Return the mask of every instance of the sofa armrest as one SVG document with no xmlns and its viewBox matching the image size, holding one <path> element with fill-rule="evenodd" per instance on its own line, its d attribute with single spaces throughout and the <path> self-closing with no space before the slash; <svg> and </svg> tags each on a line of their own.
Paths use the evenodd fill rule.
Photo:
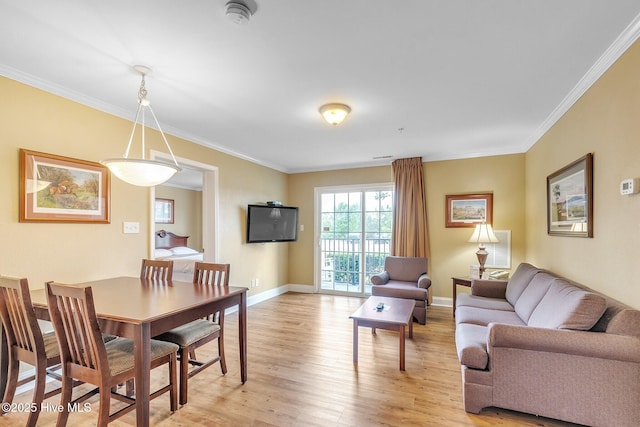
<svg viewBox="0 0 640 427">
<path fill-rule="evenodd" d="M 375 275 L 371 276 L 371 283 L 374 285 L 382 285 L 386 284 L 389 280 L 390 279 L 389 274 L 388 272 L 384 271 L 383 272 Z"/>
<path fill-rule="evenodd" d="M 640 339 L 633 337 L 597 332 L 581 331 L 562 329 L 552 329 L 491 323 L 488 327 L 487 349 L 490 360 L 492 349 L 499 347 L 550 353 L 555 353 L 621 361 L 626 362 L 640 363 Z"/>
<path fill-rule="evenodd" d="M 505 299 L 506 295 L 507 280 L 474 279 L 471 283 L 471 294 L 476 296 L 480 296 L 490 298 L 498 298 Z"/>
<path fill-rule="evenodd" d="M 417 283 L 418 283 L 418 287 L 421 288 L 427 289 L 431 286 L 432 282 L 429 276 L 425 273 L 420 276 Z"/>
</svg>

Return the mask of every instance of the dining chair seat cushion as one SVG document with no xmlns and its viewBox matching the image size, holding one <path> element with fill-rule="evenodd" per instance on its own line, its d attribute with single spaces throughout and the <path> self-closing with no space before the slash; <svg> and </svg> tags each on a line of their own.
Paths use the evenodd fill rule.
<svg viewBox="0 0 640 427">
<path fill-rule="evenodd" d="M 134 368 L 134 340 L 118 337 L 106 343 L 105 344 L 111 375 L 115 376 L 121 373 Z M 161 341 L 151 339 L 151 361 L 178 351 L 178 345 L 169 342 Z"/>
<path fill-rule="evenodd" d="M 214 333 L 220 329 L 220 325 L 204 319 L 198 319 L 191 322 L 173 329 L 154 338 L 159 340 L 171 342 L 179 345 L 182 347 L 186 347 L 203 338 Z"/>
<path fill-rule="evenodd" d="M 102 335 L 103 341 L 104 342 L 106 343 L 110 341 L 114 340 L 119 337 L 115 335 L 103 333 Z"/>
<path fill-rule="evenodd" d="M 60 355 L 60 351 L 55 333 L 53 332 L 43 333 L 43 337 L 45 349 L 46 358 L 49 359 Z"/>
</svg>

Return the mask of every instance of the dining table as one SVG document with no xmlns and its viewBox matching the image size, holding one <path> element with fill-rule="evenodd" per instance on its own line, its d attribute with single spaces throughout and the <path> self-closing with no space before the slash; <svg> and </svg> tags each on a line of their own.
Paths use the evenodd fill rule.
<svg viewBox="0 0 640 427">
<path fill-rule="evenodd" d="M 240 378 L 243 385 L 247 380 L 247 288 L 232 286 L 210 286 L 172 280 L 151 280 L 134 277 L 117 277 L 69 285 L 79 287 L 91 286 L 94 299 L 96 312 L 102 332 L 128 338 L 134 340 L 136 417 L 136 426 L 148 426 L 150 417 L 150 343 L 151 338 L 176 327 L 225 309 L 237 306 L 239 315 L 238 328 L 239 340 Z M 32 302 L 38 319 L 50 321 L 45 288 L 31 291 Z M 0 369 L 6 364 L 1 362 Z"/>
</svg>

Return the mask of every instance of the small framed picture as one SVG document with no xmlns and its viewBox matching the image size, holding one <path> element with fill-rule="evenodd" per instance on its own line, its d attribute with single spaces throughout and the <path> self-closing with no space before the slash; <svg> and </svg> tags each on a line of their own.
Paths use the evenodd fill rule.
<svg viewBox="0 0 640 427">
<path fill-rule="evenodd" d="M 99 163 L 21 149 L 20 154 L 19 201 L 19 222 L 110 223 L 110 175 L 108 169 Z"/>
<path fill-rule="evenodd" d="M 446 227 L 475 227 L 476 224 L 484 222 L 492 224 L 492 215 L 493 193 L 482 193 L 480 194 L 446 195 Z"/>
<path fill-rule="evenodd" d="M 155 223 L 166 224 L 174 224 L 174 200 L 171 199 L 157 198 L 155 200 L 154 213 L 154 217 Z"/>
<path fill-rule="evenodd" d="M 548 176 L 547 181 L 547 230 L 549 235 L 580 237 L 593 237 L 593 154 L 588 154 Z"/>
</svg>

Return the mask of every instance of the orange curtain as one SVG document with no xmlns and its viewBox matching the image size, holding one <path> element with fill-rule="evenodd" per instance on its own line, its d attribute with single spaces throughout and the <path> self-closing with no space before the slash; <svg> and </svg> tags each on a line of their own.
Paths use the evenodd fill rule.
<svg viewBox="0 0 640 427">
<path fill-rule="evenodd" d="M 424 257 L 429 258 L 430 250 L 427 229 L 427 216 L 423 166 L 421 157 L 395 160 L 392 164 L 393 169 L 395 198 L 394 203 L 394 216 L 390 255 L 413 257 Z"/>
</svg>

